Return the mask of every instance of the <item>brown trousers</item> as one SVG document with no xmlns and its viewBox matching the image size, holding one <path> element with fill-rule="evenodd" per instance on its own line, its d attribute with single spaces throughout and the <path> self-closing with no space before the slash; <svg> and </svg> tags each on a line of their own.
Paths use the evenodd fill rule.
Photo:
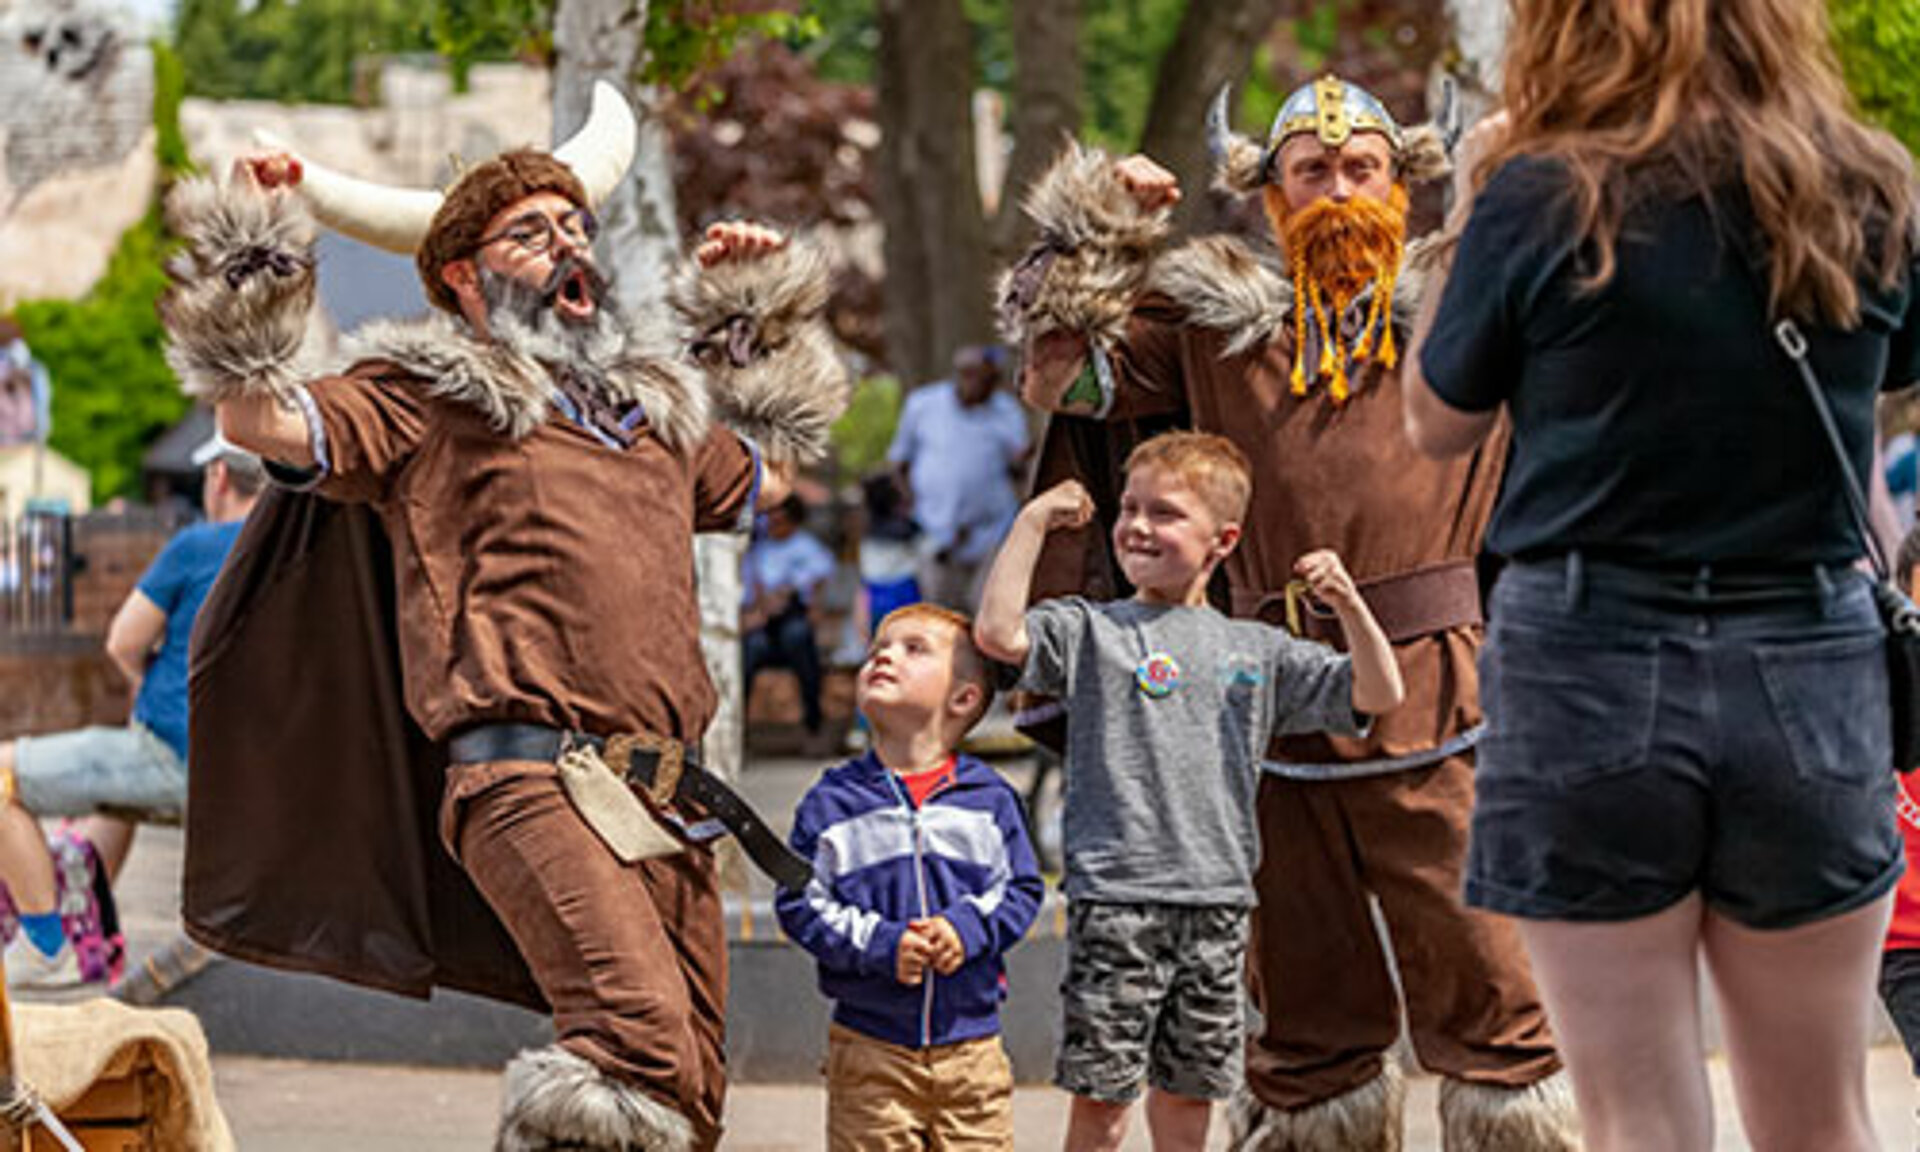
<svg viewBox="0 0 1920 1152">
<path fill-rule="evenodd" d="M 559 1042 L 609 1075 L 659 1100 L 689 1118 L 703 1148 L 718 1142 L 725 1091 L 724 1032 L 727 951 L 721 903 L 711 853 L 694 848 L 673 856 L 622 865 L 581 821 L 548 765 L 490 764 L 462 766 L 451 777 L 442 824 L 464 867 L 514 939 L 551 1006 Z"/>
<path fill-rule="evenodd" d="M 1509 1088 L 1532 1084 L 1560 1067 L 1517 931 L 1502 919 L 1464 907 L 1461 893 L 1473 789 L 1470 753 L 1427 768 L 1342 781 L 1300 781 L 1266 774 L 1260 785 L 1257 806 L 1263 851 L 1249 953 L 1249 988 L 1264 1025 L 1249 1041 L 1246 1078 L 1255 1095 L 1269 1107 L 1298 1110 L 1372 1081 L 1401 1031 L 1401 995 L 1411 1044 L 1425 1069 L 1453 1078 Z M 1367 897 L 1378 898 L 1403 990 L 1397 991 Z"/>
<path fill-rule="evenodd" d="M 999 1035 L 923 1049 L 911 1049 L 878 1040 L 835 1024 L 828 1035 L 828 1152 L 999 1152 L 1013 1149 L 1013 1085 L 1010 1063 Z"/>
</svg>

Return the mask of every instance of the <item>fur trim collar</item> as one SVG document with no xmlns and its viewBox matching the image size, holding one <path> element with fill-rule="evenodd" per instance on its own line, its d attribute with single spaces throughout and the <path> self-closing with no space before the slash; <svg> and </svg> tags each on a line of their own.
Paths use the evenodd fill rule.
<svg viewBox="0 0 1920 1152">
<path fill-rule="evenodd" d="M 373 321 L 356 331 L 346 343 L 350 361 L 388 360 L 421 379 L 430 394 L 470 405 L 485 415 L 497 430 L 519 440 L 547 421 L 553 386 L 544 365 L 499 343 L 476 340 L 462 322 L 446 316 L 434 315 L 404 321 Z M 685 452 L 706 436 L 710 422 L 710 405 L 699 371 L 682 357 L 676 339 L 661 326 L 630 322 L 623 343 L 605 374 L 615 400 L 642 404 L 652 431 L 672 449 Z"/>
<path fill-rule="evenodd" d="M 1194 240 L 1160 258 L 1154 265 L 1146 287 L 1170 298 L 1194 325 L 1220 331 L 1227 336 L 1226 354 L 1232 356 L 1269 343 L 1288 331 L 1294 300 L 1294 287 L 1274 253 L 1259 253 L 1241 239 L 1218 235 Z M 1411 243 L 1392 302 L 1392 322 L 1397 332 L 1409 333 L 1424 286 L 1422 241 Z"/>
</svg>

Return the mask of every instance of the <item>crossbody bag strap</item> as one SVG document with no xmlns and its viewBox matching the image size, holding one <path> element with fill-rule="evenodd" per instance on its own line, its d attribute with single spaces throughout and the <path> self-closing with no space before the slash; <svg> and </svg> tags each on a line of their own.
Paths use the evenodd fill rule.
<svg viewBox="0 0 1920 1152">
<path fill-rule="evenodd" d="M 1782 319 L 1773 326 L 1774 338 L 1794 363 L 1796 367 L 1838 463 L 1850 516 L 1863 540 L 1876 575 L 1883 582 L 1890 579 L 1890 569 L 1877 536 L 1871 528 L 1864 488 L 1849 459 L 1832 412 L 1808 357 L 1808 342 L 1793 319 Z"/>
</svg>

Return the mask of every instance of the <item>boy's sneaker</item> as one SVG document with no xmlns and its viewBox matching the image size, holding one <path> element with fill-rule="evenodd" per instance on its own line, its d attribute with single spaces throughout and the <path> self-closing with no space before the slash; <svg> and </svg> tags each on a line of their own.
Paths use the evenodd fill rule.
<svg viewBox="0 0 1920 1152">
<path fill-rule="evenodd" d="M 4 956 L 7 988 L 23 990 L 55 990 L 76 988 L 87 982 L 82 975 L 77 953 L 70 941 L 64 941 L 56 954 L 49 957 L 23 932 L 5 947 Z"/>
</svg>

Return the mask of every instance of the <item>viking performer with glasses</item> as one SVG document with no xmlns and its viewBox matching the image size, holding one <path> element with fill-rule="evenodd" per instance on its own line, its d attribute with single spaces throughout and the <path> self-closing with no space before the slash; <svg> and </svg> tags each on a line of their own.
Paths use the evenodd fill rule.
<svg viewBox="0 0 1920 1152">
<path fill-rule="evenodd" d="M 1223 235 L 1162 251 L 1179 188 L 1172 174 L 1142 155 L 1119 160 L 1073 145 L 1027 195 L 1041 239 L 1002 281 L 1003 324 L 1024 352 L 1022 395 L 1053 414 L 1037 484 L 1081 477 L 1110 521 L 1119 461 L 1137 438 L 1172 423 L 1226 435 L 1247 454 L 1255 473 L 1243 544 L 1224 564 L 1230 612 L 1337 643 L 1335 618 L 1306 594 L 1291 565 L 1321 547 L 1341 553 L 1397 650 L 1408 700 L 1359 739 L 1319 735 L 1275 739 L 1256 802 L 1263 843 L 1247 975 L 1263 1023 L 1249 1041 L 1244 1087 L 1229 1113 L 1234 1147 L 1263 1150 L 1398 1149 L 1403 1085 L 1391 1050 L 1405 1026 L 1421 1064 L 1444 1077 L 1439 1098 L 1446 1149 L 1557 1152 L 1575 1147 L 1573 1105 L 1519 941 L 1510 926 L 1462 906 L 1474 745 L 1481 723 L 1474 664 L 1482 627 L 1473 561 L 1495 492 L 1504 445 L 1446 463 L 1420 457 L 1404 439 L 1398 358 L 1421 285 L 1405 255 L 1409 187 L 1447 174 L 1449 141 L 1435 124 L 1403 131 L 1376 97 L 1333 76 L 1291 94 L 1263 146 L 1228 131 L 1224 90 L 1208 124 L 1221 188 L 1261 199 L 1278 248 L 1277 258 Z M 1042 594 L 1113 595 L 1116 576 L 1099 530 L 1069 536 L 1042 561 Z"/>
<path fill-rule="evenodd" d="M 171 362 L 189 393 L 214 403 L 224 435 L 271 460 L 283 482 L 238 544 L 196 635 L 186 912 L 190 933 L 219 951 L 420 996 L 439 985 L 551 1010 L 558 1043 L 520 1054 L 508 1067 L 498 1149 L 686 1149 L 718 1142 L 724 1092 L 725 933 L 710 840 L 727 831 L 784 886 L 804 885 L 808 872 L 728 788 L 700 767 L 697 743 L 717 704 L 698 646 L 692 534 L 746 526 L 758 501 L 780 499 L 791 466 L 820 454 L 849 387 L 819 316 L 828 293 L 823 258 L 765 228 L 737 223 L 712 227 L 659 315 L 620 316 L 592 251 L 595 204 L 627 173 L 636 137 L 631 110 L 603 84 L 586 127 L 555 152 L 511 151 L 471 168 L 443 194 L 375 188 L 280 153 L 240 161 L 232 180 L 182 185 L 168 207 L 185 246 L 163 305 Z M 315 218 L 368 242 L 412 254 L 436 316 L 364 327 L 337 375 L 309 352 Z"/>
</svg>

